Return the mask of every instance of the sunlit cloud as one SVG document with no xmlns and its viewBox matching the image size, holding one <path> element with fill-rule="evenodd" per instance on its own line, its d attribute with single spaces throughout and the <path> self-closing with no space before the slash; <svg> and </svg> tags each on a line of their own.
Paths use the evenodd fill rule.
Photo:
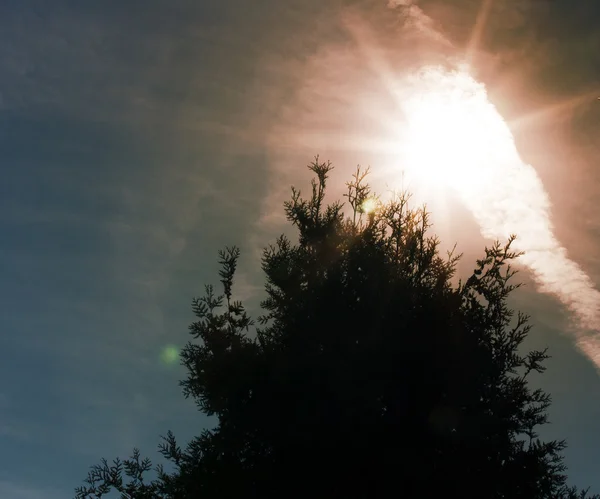
<svg viewBox="0 0 600 499">
<path fill-rule="evenodd" d="M 405 28 L 412 28 L 431 39 L 449 46 L 453 44 L 438 30 L 435 28 L 435 24 L 432 18 L 426 15 L 422 9 L 417 4 L 416 0 L 388 0 L 388 7 L 393 9 L 398 7 L 403 8 L 408 20 Z"/>
<path fill-rule="evenodd" d="M 297 160 L 306 161 L 315 153 L 334 161 L 337 176 L 347 176 L 357 163 L 376 166 L 372 180 L 374 186 L 411 187 L 427 184 L 436 206 L 444 189 L 469 210 L 484 238 L 505 240 L 513 233 L 518 235 L 514 248 L 524 252 L 518 262 L 529 269 L 540 292 L 555 296 L 571 313 L 574 338 L 580 348 L 591 360 L 600 365 L 600 350 L 596 349 L 595 331 L 600 330 L 600 295 L 591 279 L 570 256 L 555 234 L 549 195 L 534 167 L 522 159 L 515 143 L 512 122 L 508 124 L 489 98 L 485 85 L 475 79 L 472 69 L 494 5 L 491 0 L 483 0 L 465 50 L 456 49 L 420 7 L 410 0 L 385 1 L 391 15 L 400 19 L 395 33 L 373 31 L 353 9 L 342 13 L 339 20 L 349 39 L 325 44 L 296 71 L 298 88 L 267 134 L 267 146 L 277 185 L 266 202 L 261 223 L 282 221 L 273 217 L 280 207 L 291 183 L 301 182 L 303 170 Z M 559 117 L 591 97 L 587 93 L 529 114 L 514 122 L 516 127 L 550 117 Z M 414 40 L 415 32 L 427 42 L 406 48 L 405 40 Z"/>
<path fill-rule="evenodd" d="M 555 296 L 573 313 L 578 346 L 596 365 L 600 367 L 600 339 L 584 332 L 600 331 L 600 294 L 591 279 L 578 264 L 569 258 L 567 250 L 556 238 L 551 217 L 551 203 L 547 192 L 535 169 L 522 160 L 517 150 L 511 129 L 488 98 L 485 86 L 470 76 L 467 70 L 479 45 L 492 6 L 493 0 L 483 0 L 465 56 L 465 65 L 460 69 L 450 71 L 440 68 L 426 68 L 406 79 L 409 84 L 401 98 L 401 105 L 408 120 L 408 143 L 404 149 L 408 169 L 411 165 L 421 180 L 435 178 L 444 180 L 458 195 L 477 221 L 484 237 L 494 239 L 505 239 L 512 233 L 519 235 L 514 248 L 524 252 L 519 261 L 530 269 L 541 291 Z M 535 120 L 567 112 L 583 102 L 592 98 L 594 94 L 586 93 L 525 116 L 517 123 L 522 125 Z M 423 174 L 428 165 L 438 169 Z M 418 144 L 418 140 L 427 140 L 429 144 Z M 427 15 L 420 11 L 419 18 Z"/>
<path fill-rule="evenodd" d="M 600 330 L 600 293 L 594 288 L 594 284 L 577 263 L 569 259 L 567 251 L 555 237 L 550 211 L 551 205 L 549 197 L 535 169 L 521 160 L 508 125 L 488 98 L 485 87 L 463 71 L 447 71 L 440 68 L 428 68 L 406 79 L 413 85 L 406 89 L 403 102 L 408 122 L 404 162 L 407 169 L 423 183 L 433 178 L 443 182 L 456 193 L 478 222 L 483 236 L 492 239 L 507 239 L 512 232 L 519 235 L 514 248 L 524 252 L 519 261 L 531 270 L 542 292 L 554 295 L 575 315 L 575 319 L 582 330 Z"/>
</svg>

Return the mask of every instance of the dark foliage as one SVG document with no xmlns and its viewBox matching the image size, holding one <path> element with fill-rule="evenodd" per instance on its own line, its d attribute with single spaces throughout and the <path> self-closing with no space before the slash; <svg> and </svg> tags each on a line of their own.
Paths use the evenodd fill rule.
<svg viewBox="0 0 600 499">
<path fill-rule="evenodd" d="M 509 309 L 507 299 L 513 289 L 511 263 L 517 256 L 509 242 L 489 247 L 466 282 L 451 285 L 459 255 L 440 256 L 438 240 L 430 235 L 427 211 L 410 209 L 406 194 L 365 213 L 373 198 L 360 168 L 348 185 L 349 219 L 343 215 L 341 203 L 325 205 L 325 187 L 330 166 L 316 161 L 309 167 L 316 175 L 309 200 L 294 189 L 285 210 L 289 221 L 299 230 L 296 243 L 283 236 L 264 251 L 262 265 L 266 278 L 266 296 L 256 328 L 241 303 L 232 300 L 232 288 L 239 252 L 235 247 L 220 253 L 222 294 L 207 285 L 204 297 L 192 301 L 197 320 L 189 328 L 194 339 L 181 352 L 188 376 L 181 382 L 185 396 L 193 398 L 202 412 L 219 417 L 217 427 L 194 438 L 183 451 L 169 432 L 160 451 L 175 467 L 171 474 L 159 467 L 155 478 L 143 482 L 151 464 L 136 451 L 131 460 L 96 466 L 76 497 L 100 497 L 112 487 L 125 498 L 318 497 L 328 498 L 437 497 L 532 499 L 538 498 L 591 499 L 585 492 L 567 488 L 562 455 L 564 441 L 541 441 L 535 430 L 546 423 L 550 395 L 527 384 L 530 372 L 543 372 L 546 351 L 523 352 L 521 345 L 529 331 L 528 318 Z"/>
</svg>

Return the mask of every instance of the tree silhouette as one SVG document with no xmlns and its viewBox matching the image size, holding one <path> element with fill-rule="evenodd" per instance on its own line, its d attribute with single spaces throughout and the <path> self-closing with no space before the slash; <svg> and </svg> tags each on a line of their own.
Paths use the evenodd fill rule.
<svg viewBox="0 0 600 499">
<path fill-rule="evenodd" d="M 530 329 L 527 316 L 511 311 L 506 300 L 515 287 L 511 262 L 520 255 L 510 249 L 513 238 L 486 249 L 468 280 L 452 285 L 459 254 L 440 255 L 438 238 L 429 235 L 428 211 L 409 207 L 409 196 L 403 193 L 386 203 L 379 202 L 365 182 L 368 171 L 356 170 L 345 195 L 351 216 L 345 216 L 342 203 L 324 204 L 327 179 L 332 166 L 317 159 L 308 167 L 315 175 L 308 200 L 295 188 L 285 207 L 287 218 L 297 229 L 297 242 L 282 236 L 264 250 L 262 261 L 266 294 L 256 326 L 240 302 L 233 300 L 233 286 L 239 251 L 236 247 L 220 252 L 222 294 L 207 285 L 204 296 L 192 301 L 197 320 L 189 327 L 193 338 L 181 352 L 188 377 L 181 382 L 185 396 L 193 398 L 201 412 L 218 417 L 217 428 L 205 431 L 182 449 L 170 432 L 159 449 L 175 470 L 169 473 L 159 466 L 153 479 L 143 481 L 152 464 L 136 451 L 131 459 L 93 467 L 84 485 L 76 490 L 78 498 L 101 497 L 113 488 L 125 498 L 310 497 L 370 498 L 397 495 L 405 497 L 520 498 L 587 498 L 587 492 L 567 487 L 562 454 L 564 441 L 541 441 L 536 430 L 548 422 L 549 394 L 529 387 L 528 375 L 543 372 L 547 351 L 522 351 L 522 343 Z"/>
</svg>

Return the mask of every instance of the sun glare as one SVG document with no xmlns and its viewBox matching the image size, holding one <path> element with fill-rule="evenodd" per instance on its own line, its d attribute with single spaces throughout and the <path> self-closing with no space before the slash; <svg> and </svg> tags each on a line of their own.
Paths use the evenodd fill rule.
<svg viewBox="0 0 600 499">
<path fill-rule="evenodd" d="M 600 331 L 600 293 L 584 270 L 572 260 L 554 233 L 550 198 L 537 171 L 520 156 L 512 131 L 543 121 L 561 119 L 592 97 L 589 93 L 567 99 L 511 120 L 510 126 L 488 97 L 485 85 L 475 80 L 469 71 L 475 64 L 493 0 L 482 0 L 482 8 L 462 63 L 456 66 L 456 53 L 437 66 L 415 67 L 402 75 L 388 58 L 396 53 L 378 45 L 378 38 L 357 15 L 346 17 L 346 24 L 358 47 L 356 53 L 332 47 L 315 55 L 305 73 L 306 77 L 297 101 L 287 109 L 280 122 L 269 135 L 269 144 L 279 155 L 276 165 L 287 174 L 289 168 L 288 153 L 305 154 L 305 150 L 332 153 L 338 162 L 376 162 L 378 172 L 369 180 L 384 201 L 400 192 L 409 192 L 418 203 L 423 202 L 435 217 L 436 232 L 445 227 L 453 230 L 467 211 L 486 239 L 504 241 L 512 234 L 519 235 L 511 248 L 524 252 L 518 263 L 529 268 L 540 291 L 554 295 L 573 313 L 578 345 L 600 367 L 600 333 L 584 338 L 582 331 Z M 423 37 L 434 40 L 431 24 L 421 24 Z M 369 201 L 361 208 L 364 214 L 379 208 Z M 418 8 L 413 16 L 427 17 Z"/>
<path fill-rule="evenodd" d="M 402 138 L 403 161 L 411 178 L 420 184 L 431 187 L 450 188 L 463 195 L 472 195 L 477 188 L 490 181 L 491 169 L 486 167 L 493 157 L 495 163 L 510 151 L 505 151 L 504 124 L 497 113 L 490 113 L 490 104 L 483 86 L 479 84 L 465 72 L 444 73 L 439 70 L 429 70 L 420 75 L 418 82 L 402 102 L 402 107 L 406 121 L 406 130 Z"/>
<path fill-rule="evenodd" d="M 426 202 L 438 203 L 446 191 L 452 190 L 478 223 L 484 238 L 505 240 L 513 233 L 519 235 L 512 248 L 524 252 L 518 262 L 529 267 L 542 291 L 554 294 L 575 314 L 578 330 L 600 330 L 600 292 L 596 290 L 590 278 L 568 255 L 553 233 L 549 197 L 535 169 L 523 161 L 519 154 L 510 127 L 489 99 L 484 85 L 476 81 L 464 70 L 448 71 L 441 68 L 427 68 L 411 77 L 399 100 L 405 121 L 398 151 L 403 157 L 403 170 L 426 195 Z M 600 354 L 597 349 L 600 339 L 588 340 L 579 338 L 581 349 L 596 362 L 600 362 Z"/>
</svg>

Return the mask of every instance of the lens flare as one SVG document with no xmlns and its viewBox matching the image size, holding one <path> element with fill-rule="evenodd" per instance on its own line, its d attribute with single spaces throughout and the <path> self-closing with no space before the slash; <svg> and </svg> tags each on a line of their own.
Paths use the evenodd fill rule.
<svg viewBox="0 0 600 499">
<path fill-rule="evenodd" d="M 160 356 L 162 363 L 166 365 L 171 365 L 175 363 L 179 358 L 179 350 L 177 346 L 172 345 L 168 345 L 163 348 Z"/>
<path fill-rule="evenodd" d="M 363 212 L 367 214 L 374 213 L 377 208 L 377 200 L 374 198 L 368 198 L 363 202 L 361 207 Z"/>
</svg>

